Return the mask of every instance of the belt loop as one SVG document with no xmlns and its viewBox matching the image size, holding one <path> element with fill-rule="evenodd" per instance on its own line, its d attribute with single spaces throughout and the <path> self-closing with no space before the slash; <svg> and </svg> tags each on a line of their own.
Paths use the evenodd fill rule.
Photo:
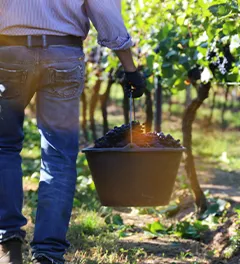
<svg viewBox="0 0 240 264">
<path fill-rule="evenodd" d="M 33 36 L 29 35 L 27 37 L 27 44 L 28 48 L 31 48 L 32 46 L 32 37 Z"/>
<path fill-rule="evenodd" d="M 48 45 L 47 40 L 47 36 L 46 35 L 42 35 L 43 48 L 46 49 Z"/>
</svg>

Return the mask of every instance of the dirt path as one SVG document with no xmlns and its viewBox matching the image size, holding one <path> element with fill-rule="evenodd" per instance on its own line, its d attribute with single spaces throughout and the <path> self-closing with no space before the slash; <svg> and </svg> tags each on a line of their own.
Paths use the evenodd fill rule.
<svg viewBox="0 0 240 264">
<path fill-rule="evenodd" d="M 234 171 L 230 172 L 219 169 L 210 168 L 205 174 L 204 172 L 198 176 L 201 184 L 201 186 L 204 190 L 208 190 L 213 194 L 219 197 L 226 198 L 230 199 L 229 198 L 238 203 L 240 203 L 240 171 Z"/>
<path fill-rule="evenodd" d="M 240 256 L 237 256 L 231 260 L 225 260 L 225 261 L 211 257 L 211 253 L 214 248 L 220 248 L 226 239 L 225 236 L 229 236 L 227 223 L 223 228 L 215 233 L 211 240 L 211 244 L 198 242 L 191 240 L 168 237 L 167 236 L 150 238 L 141 233 L 125 238 L 121 239 L 120 243 L 125 248 L 129 248 L 138 247 L 144 249 L 148 256 L 140 263 L 145 264 L 151 263 L 168 264 L 236 264 L 240 264 Z M 207 163 L 197 160 L 196 164 L 199 180 L 202 188 L 209 191 L 211 195 L 232 201 L 234 203 L 240 203 L 240 171 L 232 171 L 232 172 L 216 169 L 217 164 Z M 149 215 L 139 215 L 134 208 L 131 212 L 120 212 L 125 224 L 133 224 L 141 228 L 148 223 L 152 223 L 154 221 L 154 217 Z M 190 195 L 186 199 L 185 204 L 179 214 L 169 221 L 179 221 L 188 214 L 194 212 L 194 208 L 193 201 Z M 184 173 L 183 166 L 181 166 L 180 173 Z"/>
</svg>

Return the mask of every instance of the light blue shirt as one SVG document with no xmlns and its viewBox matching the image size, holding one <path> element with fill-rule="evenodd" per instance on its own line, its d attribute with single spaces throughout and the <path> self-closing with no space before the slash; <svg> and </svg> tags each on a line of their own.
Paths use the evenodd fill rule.
<svg viewBox="0 0 240 264">
<path fill-rule="evenodd" d="M 132 46 L 132 42 L 124 24 L 121 14 L 121 0 L 0 0 L 0 35 L 69 35 L 80 36 L 84 39 L 87 37 L 90 26 L 90 19 L 98 32 L 98 43 L 113 50 L 127 49 Z"/>
</svg>

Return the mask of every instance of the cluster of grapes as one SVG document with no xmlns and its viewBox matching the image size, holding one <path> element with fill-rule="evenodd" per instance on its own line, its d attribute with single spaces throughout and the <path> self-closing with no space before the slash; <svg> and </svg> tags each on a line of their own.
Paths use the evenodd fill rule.
<svg viewBox="0 0 240 264">
<path fill-rule="evenodd" d="M 208 49 L 206 56 L 206 58 L 209 62 L 210 61 L 217 56 L 216 52 L 214 50 Z"/>
<path fill-rule="evenodd" d="M 218 56 L 220 57 L 216 57 L 216 59 L 211 61 L 211 63 L 209 65 L 210 68 L 214 75 L 215 71 L 216 73 L 217 68 L 221 74 L 224 75 L 229 71 L 229 62 L 227 58 L 222 56 Z"/>
<path fill-rule="evenodd" d="M 147 148 L 151 147 L 158 148 L 167 148 L 165 147 L 174 148 L 181 148 L 180 140 L 175 140 L 170 134 L 166 135 L 163 133 L 152 132 L 148 133 L 143 133 L 145 127 L 138 122 L 134 121 L 132 123 L 132 138 L 133 142 L 140 147 Z M 118 127 L 114 127 L 114 129 L 109 131 L 106 135 L 96 140 L 94 147 L 97 148 L 110 148 L 114 147 L 119 148 L 124 147 L 130 143 L 130 124 L 129 124 Z"/>
<path fill-rule="evenodd" d="M 180 139 L 176 140 L 169 134 L 165 135 L 163 132 L 157 133 L 158 132 L 154 132 L 152 133 L 148 133 L 144 135 L 149 138 L 150 136 L 152 139 L 152 143 L 154 144 L 149 144 L 150 147 L 165 147 L 180 148 L 182 147 L 180 143 Z"/>
<path fill-rule="evenodd" d="M 123 147 L 127 145 L 130 141 L 130 124 L 126 124 L 128 125 L 123 125 L 119 127 L 115 126 L 113 130 L 111 130 L 105 134 L 106 135 L 100 138 L 95 141 L 95 146 L 93 147 L 100 148 L 120 147 Z M 134 137 L 136 137 L 143 132 L 143 128 L 139 122 L 134 121 L 133 123 L 132 121 L 132 130 Z"/>
<path fill-rule="evenodd" d="M 228 73 L 232 67 L 232 63 L 234 62 L 234 58 L 231 53 L 229 47 L 229 45 L 227 45 L 223 47 L 223 56 L 219 56 L 215 50 L 213 49 L 209 49 L 207 53 L 206 58 L 210 63 L 209 66 L 214 75 L 217 69 L 220 73 L 220 74 L 224 75 Z"/>
<path fill-rule="evenodd" d="M 201 79 L 202 68 L 198 65 L 196 65 L 196 66 L 188 71 L 188 80 L 194 85 L 196 85 L 197 81 Z"/>
</svg>

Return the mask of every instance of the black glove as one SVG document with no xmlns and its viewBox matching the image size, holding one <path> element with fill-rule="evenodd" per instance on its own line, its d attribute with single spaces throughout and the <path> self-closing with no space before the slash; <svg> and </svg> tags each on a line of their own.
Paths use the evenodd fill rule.
<svg viewBox="0 0 240 264">
<path fill-rule="evenodd" d="M 125 94 L 129 97 L 137 98 L 142 96 L 146 88 L 146 82 L 143 76 L 137 71 L 133 72 L 125 72 L 124 82 L 124 86 Z"/>
</svg>

